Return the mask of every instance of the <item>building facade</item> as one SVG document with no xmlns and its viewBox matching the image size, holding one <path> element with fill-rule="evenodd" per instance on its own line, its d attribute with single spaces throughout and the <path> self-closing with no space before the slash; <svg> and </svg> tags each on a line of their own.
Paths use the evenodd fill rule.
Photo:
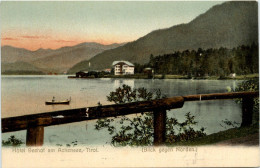
<svg viewBox="0 0 260 168">
<path fill-rule="evenodd" d="M 114 69 L 114 75 L 129 75 L 134 74 L 134 65 L 131 63 L 127 61 L 114 61 L 112 65 L 113 65 Z"/>
</svg>

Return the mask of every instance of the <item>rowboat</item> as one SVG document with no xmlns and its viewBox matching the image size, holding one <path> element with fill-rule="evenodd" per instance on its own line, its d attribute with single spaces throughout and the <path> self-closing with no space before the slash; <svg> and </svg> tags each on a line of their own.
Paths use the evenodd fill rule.
<svg viewBox="0 0 260 168">
<path fill-rule="evenodd" d="M 60 105 L 58 104 L 69 105 L 70 104 L 71 98 L 64 101 L 55 101 L 55 97 L 53 97 L 52 101 L 45 101 L 45 105 Z"/>
</svg>

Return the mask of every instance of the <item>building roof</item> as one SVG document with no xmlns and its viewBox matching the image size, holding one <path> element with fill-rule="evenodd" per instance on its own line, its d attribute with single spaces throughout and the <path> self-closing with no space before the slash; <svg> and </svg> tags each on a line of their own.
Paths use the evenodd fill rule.
<svg viewBox="0 0 260 168">
<path fill-rule="evenodd" d="M 121 62 L 122 62 L 130 66 L 135 66 L 133 64 L 128 61 L 114 61 L 112 64 L 113 66 Z"/>
</svg>

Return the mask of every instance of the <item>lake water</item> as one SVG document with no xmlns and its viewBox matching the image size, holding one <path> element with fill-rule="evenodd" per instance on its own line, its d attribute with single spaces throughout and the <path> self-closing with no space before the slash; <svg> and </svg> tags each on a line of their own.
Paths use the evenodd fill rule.
<svg viewBox="0 0 260 168">
<path fill-rule="evenodd" d="M 68 79 L 67 76 L 2 76 L 1 91 L 1 112 L 2 118 L 16 116 L 67 109 L 96 106 L 99 101 L 103 105 L 112 104 L 106 100 L 106 96 L 120 86 L 126 84 L 134 88 L 144 87 L 151 91 L 157 89 L 161 89 L 162 93 L 168 97 L 195 94 L 217 93 L 226 92 L 232 88 L 234 88 L 243 81 L 223 80 L 192 80 L 170 79 L 82 79 Z M 219 124 L 223 125 L 222 120 L 228 120 L 241 123 L 241 106 L 232 100 L 218 100 L 216 101 L 186 102 L 182 108 L 171 110 L 166 114 L 170 117 L 172 116 L 183 122 L 185 113 L 190 112 L 195 116 L 195 120 L 199 122 L 195 128 L 206 127 L 206 133 L 209 134 L 226 129 Z M 89 145 L 104 144 L 109 144 L 111 137 L 106 130 L 96 131 L 94 128 L 95 120 L 55 126 L 45 127 L 44 144 L 48 145 L 67 144 L 77 140 L 79 144 Z M 72 99 L 70 105 L 45 106 L 45 100 L 51 100 L 54 95 L 56 100 Z M 6 140 L 10 135 L 14 135 L 25 142 L 26 131 L 18 131 L 16 132 L 6 133 L 2 134 L 2 139 Z"/>
</svg>

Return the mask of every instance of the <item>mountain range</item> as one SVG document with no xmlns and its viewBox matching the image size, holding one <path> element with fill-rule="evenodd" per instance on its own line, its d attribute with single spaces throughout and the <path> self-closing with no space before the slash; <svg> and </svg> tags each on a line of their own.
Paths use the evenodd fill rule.
<svg viewBox="0 0 260 168">
<path fill-rule="evenodd" d="M 222 47 L 231 48 L 243 45 L 251 44 L 254 42 L 258 45 L 258 6 L 256 1 L 232 1 L 230 2 L 225 2 L 219 5 L 213 7 L 203 14 L 200 15 L 190 22 L 186 24 L 177 25 L 166 29 L 156 30 L 134 41 L 113 49 L 107 50 L 91 58 L 91 59 L 80 62 L 74 66 L 69 71 L 70 73 L 74 73 L 80 70 L 99 70 L 111 67 L 112 62 L 116 60 L 124 60 L 141 64 L 148 62 L 151 54 L 155 56 L 162 54 L 171 53 L 175 51 L 192 50 L 196 50 L 199 48 L 205 49 L 212 48 L 218 48 Z M 89 62 L 91 62 L 91 66 L 89 67 Z"/>
<path fill-rule="evenodd" d="M 89 59 L 97 54 L 109 49 L 113 49 L 124 44 L 118 44 L 104 45 L 96 43 L 82 43 L 77 45 L 69 47 L 63 47 L 55 50 L 49 49 L 39 49 L 35 51 L 26 50 L 26 49 L 9 46 L 5 46 L 1 47 L 1 57 L 2 67 L 1 69 L 2 73 L 9 71 L 15 72 L 24 71 L 40 71 L 46 73 L 61 73 L 65 72 L 74 65 L 79 62 L 83 60 Z"/>
<path fill-rule="evenodd" d="M 32 72 L 32 71 L 44 73 L 74 73 L 83 70 L 102 70 L 107 68 L 111 68 L 112 62 L 118 60 L 125 60 L 134 63 L 144 64 L 148 62 L 151 55 L 156 56 L 171 53 L 178 51 L 203 49 L 224 47 L 231 48 L 254 43 L 258 44 L 258 5 L 256 1 L 230 1 L 214 6 L 206 12 L 198 16 L 189 23 L 177 25 L 164 29 L 156 30 L 132 42 L 120 44 L 104 45 L 96 43 L 83 43 L 69 47 L 63 47 L 55 50 L 49 49 L 40 49 L 32 51 L 21 48 L 17 48 L 10 46 L 1 46 L 2 67 L 1 70 L 2 73 L 11 72 Z"/>
</svg>

